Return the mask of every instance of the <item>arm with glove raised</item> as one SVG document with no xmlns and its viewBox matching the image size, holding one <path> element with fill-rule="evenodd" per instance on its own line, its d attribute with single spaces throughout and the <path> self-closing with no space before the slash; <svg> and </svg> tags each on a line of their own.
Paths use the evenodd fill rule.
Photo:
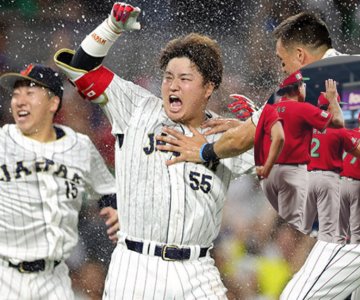
<svg viewBox="0 0 360 300">
<path fill-rule="evenodd" d="M 113 6 L 110 15 L 94 30 L 85 38 L 76 52 L 68 49 L 62 49 L 57 52 L 54 57 L 55 62 L 59 68 L 63 70 L 73 84 L 75 85 L 82 96 L 97 103 L 103 103 L 107 101 L 106 96 L 102 94 L 111 81 L 114 75 L 111 71 L 101 65 L 110 48 L 124 31 L 136 30 L 140 30 L 140 24 L 137 19 L 141 11 L 139 7 L 134 7 L 125 3 L 116 2 Z M 94 80 L 100 78 L 102 80 Z"/>
</svg>

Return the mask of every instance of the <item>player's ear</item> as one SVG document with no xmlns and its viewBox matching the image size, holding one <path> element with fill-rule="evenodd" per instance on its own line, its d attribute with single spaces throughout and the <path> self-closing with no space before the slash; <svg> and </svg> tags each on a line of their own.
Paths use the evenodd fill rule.
<svg viewBox="0 0 360 300">
<path fill-rule="evenodd" d="M 304 65 L 306 60 L 306 56 L 307 54 L 305 49 L 301 47 L 296 47 L 296 58 L 298 62 L 302 65 Z"/>
<path fill-rule="evenodd" d="M 212 82 L 208 82 L 208 84 L 207 82 L 205 86 L 206 88 L 205 95 L 208 100 L 209 98 L 212 94 L 215 88 L 215 84 Z"/>
<path fill-rule="evenodd" d="M 54 95 L 50 98 L 49 102 L 50 100 L 50 111 L 54 113 L 56 113 L 60 104 L 61 101 L 59 97 Z"/>
</svg>

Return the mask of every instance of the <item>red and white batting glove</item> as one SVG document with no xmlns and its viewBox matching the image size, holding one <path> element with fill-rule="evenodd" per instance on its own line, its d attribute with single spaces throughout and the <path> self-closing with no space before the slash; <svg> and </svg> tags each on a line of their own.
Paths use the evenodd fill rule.
<svg viewBox="0 0 360 300">
<path fill-rule="evenodd" d="M 116 2 L 113 6 L 110 14 L 103 22 L 85 38 L 81 44 L 81 46 L 85 52 L 92 56 L 97 57 L 105 57 L 111 47 L 115 42 L 121 34 L 122 32 L 130 30 L 137 30 L 141 28 L 140 23 L 136 20 L 141 11 L 139 7 L 134 7 L 128 4 Z"/>
<path fill-rule="evenodd" d="M 135 30 L 140 30 L 141 26 L 137 19 L 141 11 L 139 7 L 134 7 L 128 3 L 117 2 L 113 5 L 111 13 L 108 20 L 108 23 L 111 29 L 116 33 L 120 33 L 124 31 Z"/>
<path fill-rule="evenodd" d="M 235 100 L 235 101 L 227 105 L 227 106 L 230 111 L 230 112 L 234 114 L 236 118 L 242 120 L 246 119 L 252 115 L 258 108 L 251 99 L 250 99 L 243 95 L 235 94 L 231 94 L 230 97 Z"/>
</svg>

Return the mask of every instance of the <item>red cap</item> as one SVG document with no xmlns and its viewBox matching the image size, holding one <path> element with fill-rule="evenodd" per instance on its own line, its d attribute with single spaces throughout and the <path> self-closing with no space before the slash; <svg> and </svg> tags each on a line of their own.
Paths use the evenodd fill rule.
<svg viewBox="0 0 360 300">
<path fill-rule="evenodd" d="M 303 77 L 300 71 L 297 71 L 293 73 L 288 77 L 280 84 L 280 88 L 283 88 L 287 86 L 303 80 Z"/>
<path fill-rule="evenodd" d="M 318 98 L 318 104 L 319 108 L 320 106 L 329 105 L 329 102 L 325 95 L 326 95 L 325 93 L 321 93 L 319 97 Z M 338 103 L 340 103 L 340 97 L 338 94 L 337 99 Z"/>
</svg>

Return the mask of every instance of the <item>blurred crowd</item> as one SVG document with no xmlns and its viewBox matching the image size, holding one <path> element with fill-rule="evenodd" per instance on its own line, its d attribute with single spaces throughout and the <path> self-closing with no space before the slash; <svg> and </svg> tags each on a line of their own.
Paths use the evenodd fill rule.
<svg viewBox="0 0 360 300">
<path fill-rule="evenodd" d="M 156 55 L 162 45 L 172 37 L 194 31 L 204 33 L 216 38 L 222 47 L 225 69 L 223 86 L 211 100 L 211 110 L 227 115 L 226 107 L 231 93 L 245 94 L 261 104 L 270 96 L 282 77 L 274 49 L 274 43 L 271 33 L 275 26 L 287 17 L 301 11 L 308 10 L 320 13 L 330 28 L 336 49 L 349 54 L 360 53 L 360 13 L 357 0 L 292 0 L 288 1 L 250 0 L 237 1 L 203 0 L 194 1 L 184 0 L 161 0 L 155 1 L 135 0 L 130 4 L 141 7 L 143 13 L 141 19 L 143 30 L 125 35 L 118 42 L 104 63 L 126 79 L 133 81 L 157 94 L 160 80 Z M 264 197 L 257 179 L 252 175 L 246 175 L 234 181 L 229 191 L 225 208 L 222 229 L 212 252 L 229 292 L 229 299 L 277 299 L 286 283 L 302 264 L 313 243 L 291 230 L 279 219 Z M 89 32 L 106 16 L 112 5 L 112 1 L 66 0 L 53 1 L 43 0 L 13 0 L 0 2 L 0 73 L 22 69 L 27 63 L 36 62 L 55 67 L 52 58 L 55 52 L 62 48 L 77 46 L 84 37 L 84 33 Z M 103 286 L 113 246 L 107 238 L 104 225 L 95 217 L 98 212 L 96 204 L 84 203 L 79 224 L 80 238 L 78 246 L 68 262 L 78 299 L 101 299 Z M 78 131 L 89 135 L 104 157 L 108 165 L 112 170 L 114 161 L 113 145 L 114 141 L 109 124 L 99 108 L 84 101 L 70 84 L 66 82 L 63 107 L 57 117 L 57 122 L 66 124 Z M 12 122 L 9 111 L 8 94 L 1 89 L 0 98 L 0 125 Z"/>
</svg>

